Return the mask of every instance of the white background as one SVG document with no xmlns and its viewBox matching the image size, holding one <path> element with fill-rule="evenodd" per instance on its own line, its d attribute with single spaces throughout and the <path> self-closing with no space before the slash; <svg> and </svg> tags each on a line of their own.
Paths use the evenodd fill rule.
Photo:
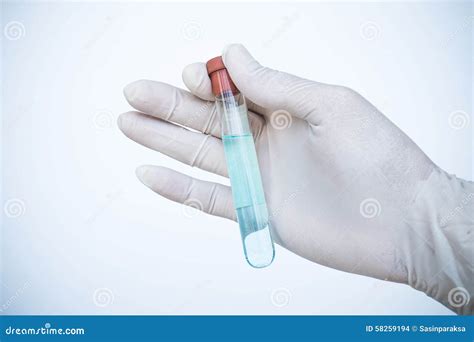
<svg viewBox="0 0 474 342">
<path fill-rule="evenodd" d="M 472 84 L 472 9 L 470 3 L 341 3 L 187 4 L 175 3 L 117 3 L 59 4 L 3 3 L 2 8 L 2 206 L 2 311 L 9 314 L 452 314 L 447 308 L 405 285 L 389 283 L 329 269 L 305 260 L 279 247 L 273 266 L 262 270 L 251 269 L 244 261 L 237 224 L 199 213 L 190 218 L 183 214 L 183 206 L 168 201 L 151 192 L 135 179 L 134 168 L 141 164 L 165 165 L 204 179 L 226 182 L 224 179 L 184 165 L 130 141 L 116 128 L 115 119 L 129 108 L 121 93 L 126 83 L 143 78 L 160 80 L 182 87 L 181 71 L 186 64 L 215 57 L 228 42 L 243 42 L 262 64 L 322 82 L 347 85 L 364 95 L 404 131 L 442 168 L 463 178 L 473 179 Z M 460 110 L 470 122 L 461 129 L 453 128 L 449 113 Z M 5 28 L 13 21 L 21 22 L 19 39 Z"/>
</svg>

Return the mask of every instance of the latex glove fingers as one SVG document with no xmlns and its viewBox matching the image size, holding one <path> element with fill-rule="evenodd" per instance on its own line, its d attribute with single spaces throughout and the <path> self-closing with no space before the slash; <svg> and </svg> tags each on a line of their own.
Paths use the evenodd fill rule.
<svg viewBox="0 0 474 342">
<path fill-rule="evenodd" d="M 212 215 L 218 216 L 236 221 L 235 211 L 233 207 L 231 188 L 221 184 L 199 180 L 170 169 L 163 167 L 145 165 L 138 168 L 136 172 L 139 179 L 149 188 L 167 199 L 174 201 L 205 212 Z"/>
<path fill-rule="evenodd" d="M 118 122 L 120 128 L 127 137 L 147 147 L 160 152 L 168 156 L 191 166 L 195 166 L 207 171 L 223 176 L 227 177 L 227 168 L 225 163 L 223 145 L 221 140 L 213 136 L 191 131 L 171 123 L 136 112 L 127 112 L 120 116 Z"/>
<path fill-rule="evenodd" d="M 127 85 L 124 90 L 124 95 L 131 106 L 143 113 L 167 121 L 171 122 L 220 138 L 221 134 L 220 119 L 217 114 L 216 106 L 215 102 L 200 99 L 189 92 L 161 82 L 146 80 L 140 80 Z M 249 120 L 251 127 L 254 132 L 260 131 L 263 124 L 263 119 L 255 113 L 249 112 Z M 207 77 L 207 74 L 200 74 L 201 77 Z"/>
</svg>

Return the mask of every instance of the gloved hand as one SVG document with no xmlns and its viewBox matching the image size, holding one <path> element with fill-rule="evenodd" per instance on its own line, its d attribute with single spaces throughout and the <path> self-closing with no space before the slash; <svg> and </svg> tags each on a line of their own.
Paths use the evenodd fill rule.
<svg viewBox="0 0 474 342">
<path fill-rule="evenodd" d="M 223 60 L 235 84 L 248 100 L 249 118 L 255 141 L 269 211 L 273 237 L 278 244 L 309 260 L 344 271 L 407 284 L 425 293 L 461 314 L 473 313 L 474 302 L 470 297 L 474 290 L 473 269 L 474 184 L 449 175 L 435 165 L 415 143 L 366 100 L 354 91 L 344 87 L 318 83 L 261 66 L 242 45 L 231 45 L 223 52 Z M 139 143 L 185 163 L 222 176 L 227 176 L 220 127 L 205 63 L 197 63 L 184 68 L 183 79 L 190 92 L 159 82 L 141 80 L 128 85 L 124 91 L 127 101 L 140 112 L 128 112 L 120 116 L 119 125 L 124 134 Z M 167 168 L 155 166 L 142 166 L 137 169 L 137 175 L 142 182 L 156 192 L 173 201 L 188 204 L 200 203 L 201 209 L 210 214 L 236 220 L 230 187 L 196 179 Z"/>
</svg>

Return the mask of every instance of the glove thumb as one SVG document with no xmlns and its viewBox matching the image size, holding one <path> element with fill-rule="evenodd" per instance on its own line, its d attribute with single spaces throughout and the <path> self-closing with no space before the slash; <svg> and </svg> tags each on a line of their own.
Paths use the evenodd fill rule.
<svg viewBox="0 0 474 342">
<path fill-rule="evenodd" d="M 239 44 L 227 45 L 222 54 L 224 63 L 232 79 L 240 91 L 251 101 L 257 105 L 267 109 L 269 114 L 279 109 L 286 111 L 295 117 L 310 121 L 315 118 L 316 112 L 314 97 L 321 96 L 321 92 L 330 86 L 305 79 L 263 66 L 257 62 L 243 45 Z"/>
</svg>

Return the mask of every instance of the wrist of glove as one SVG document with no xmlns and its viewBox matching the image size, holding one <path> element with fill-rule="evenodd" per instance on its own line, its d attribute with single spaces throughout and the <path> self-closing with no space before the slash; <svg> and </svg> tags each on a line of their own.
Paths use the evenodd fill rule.
<svg viewBox="0 0 474 342">
<path fill-rule="evenodd" d="M 425 293 L 457 313 L 463 315 L 474 314 L 474 301 L 471 295 L 474 291 L 474 281 L 472 277 L 474 265 L 473 239 L 474 215 L 474 183 L 460 179 L 448 174 L 439 168 L 434 168 L 430 176 L 424 181 L 420 183 L 416 196 L 410 206 L 405 217 L 404 224 L 409 231 L 411 238 L 399 241 L 399 247 L 407 272 L 407 283 L 412 287 Z"/>
</svg>

